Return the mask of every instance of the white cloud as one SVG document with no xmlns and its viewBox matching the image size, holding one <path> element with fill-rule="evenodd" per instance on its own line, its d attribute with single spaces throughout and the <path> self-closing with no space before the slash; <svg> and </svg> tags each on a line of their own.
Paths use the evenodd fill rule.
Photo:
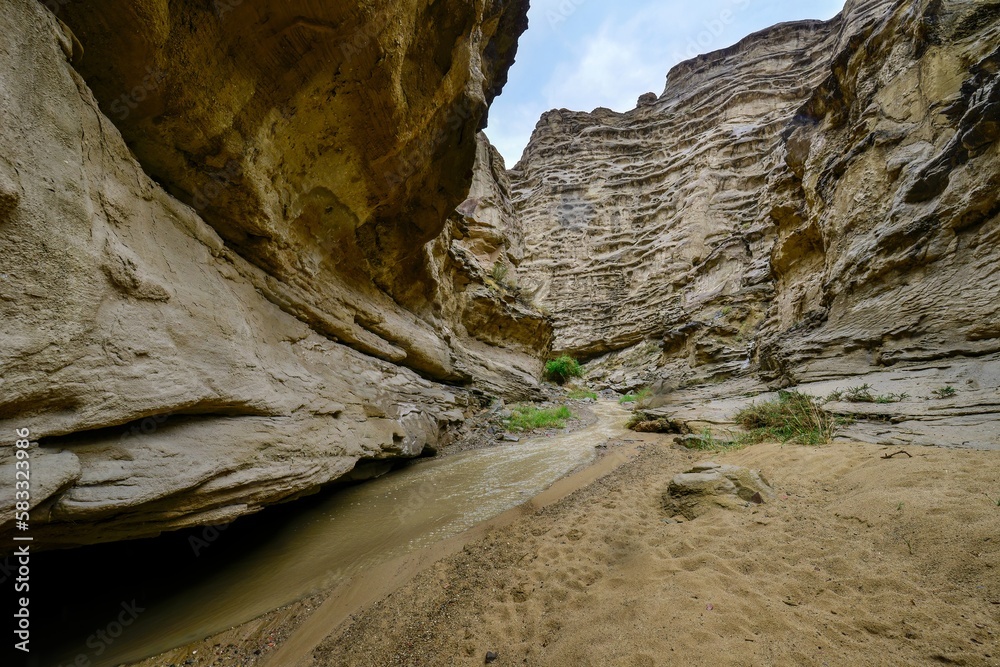
<svg viewBox="0 0 1000 667">
<path fill-rule="evenodd" d="M 751 0 L 700 0 L 697 10 L 692 10 L 688 0 L 637 2 L 630 13 L 609 16 L 594 34 L 582 37 L 582 47 L 576 48 L 572 58 L 557 65 L 543 93 L 549 105 L 586 110 L 605 105 L 620 112 L 634 108 L 638 96 L 646 92 L 660 93 L 668 70 L 680 61 L 733 43 L 745 35 L 740 24 L 741 14 L 750 7 Z"/>
<path fill-rule="evenodd" d="M 653 90 L 659 94 L 661 88 L 649 87 L 665 75 L 658 62 L 651 62 L 645 53 L 638 35 L 627 31 L 613 30 L 604 25 L 597 35 L 588 39 L 584 44 L 582 55 L 572 63 L 559 64 L 543 91 L 548 106 L 587 110 L 600 106 L 606 106 L 618 111 L 624 111 L 634 108 L 639 94 Z"/>
<path fill-rule="evenodd" d="M 729 46 L 754 31 L 781 21 L 803 18 L 830 18 L 844 0 L 696 0 L 615 0 L 531 0 L 529 31 L 522 38 L 518 57 L 503 95 L 495 102 L 487 132 L 510 166 L 519 158 L 541 114 L 553 107 L 589 111 L 601 105 L 621 112 L 634 108 L 638 97 L 645 92 L 662 93 L 668 70 L 683 59 Z"/>
</svg>

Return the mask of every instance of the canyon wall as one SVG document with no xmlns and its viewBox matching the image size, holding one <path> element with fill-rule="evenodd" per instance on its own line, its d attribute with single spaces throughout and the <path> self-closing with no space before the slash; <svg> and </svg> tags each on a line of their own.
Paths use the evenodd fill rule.
<svg viewBox="0 0 1000 667">
<path fill-rule="evenodd" d="M 825 389 L 841 381 L 909 394 L 908 400 L 877 410 L 883 426 L 853 429 L 853 436 L 888 442 L 919 442 L 1000 447 L 1000 276 L 1000 125 L 1000 3 L 957 0 L 850 0 L 842 14 L 829 22 L 804 21 L 779 25 L 751 36 L 732 47 L 678 65 L 669 74 L 663 95 L 645 94 L 634 111 L 550 112 L 542 118 L 522 159 L 510 172 L 516 211 L 524 225 L 525 258 L 519 277 L 524 291 L 554 317 L 556 350 L 592 359 L 590 380 L 624 389 L 652 383 L 658 394 L 653 405 L 704 403 L 747 392 L 799 385 Z M 678 389 L 738 379 L 738 383 L 686 398 Z M 958 387 L 959 397 L 932 402 L 931 389 L 948 385 Z"/>
<path fill-rule="evenodd" d="M 489 278 L 494 262 L 507 263 L 514 247 L 503 238 L 505 194 L 472 174 L 504 171 L 479 132 L 489 103 L 502 86 L 526 21 L 526 2 L 501 0 L 370 3 L 108 1 L 79 3 L 8 0 L 0 11 L 6 47 L 0 54 L 0 246 L 6 262 L 0 278 L 0 433 L 28 427 L 40 446 L 32 449 L 32 535 L 38 548 L 140 537 L 192 525 L 221 523 L 345 478 L 360 478 L 385 469 L 388 459 L 414 457 L 433 450 L 485 395 L 524 396 L 534 392 L 551 334 L 550 324 Z M 14 491 L 0 497 L 0 533 L 13 529 Z M 14 480 L 13 446 L 0 449 L 0 473 Z"/>
<path fill-rule="evenodd" d="M 432 452 L 471 411 L 491 397 L 531 398 L 549 347 L 590 360 L 589 382 L 621 389 L 653 385 L 649 406 L 696 425 L 725 423 L 748 396 L 791 385 L 821 392 L 860 381 L 911 396 L 859 419 L 844 435 L 879 442 L 1000 447 L 1000 220 L 1000 3 L 953 0 L 852 0 L 835 20 L 785 23 L 673 68 L 663 95 L 645 94 L 632 112 L 552 110 L 541 119 L 522 160 L 509 171 L 481 133 L 488 105 L 504 84 L 528 10 L 521 0 L 354 2 L 223 0 L 205 3 L 8 0 L 0 12 L 8 46 L 0 56 L 0 247 L 7 261 L 0 277 L 0 431 L 29 428 L 40 444 L 32 452 L 32 534 L 40 548 L 149 536 L 186 526 L 221 523 L 335 482 L 378 474 L 393 460 Z M 13 529 L 12 490 L 0 499 L 0 533 Z M 12 448 L 2 448 L 0 473 L 14 478 Z M 958 387 L 954 397 L 931 402 L 930 392 L 942 386 Z"/>
</svg>

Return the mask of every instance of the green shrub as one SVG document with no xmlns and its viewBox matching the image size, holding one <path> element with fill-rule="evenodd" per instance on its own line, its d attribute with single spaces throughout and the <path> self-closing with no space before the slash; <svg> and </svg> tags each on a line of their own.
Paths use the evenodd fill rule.
<svg viewBox="0 0 1000 667">
<path fill-rule="evenodd" d="M 871 403 L 875 402 L 875 396 L 871 393 L 872 386 L 866 383 L 862 385 L 848 388 L 845 393 L 845 400 L 849 402 L 860 403 Z"/>
<path fill-rule="evenodd" d="M 619 404 L 625 404 L 641 401 L 653 394 L 650 388 L 646 387 L 641 389 L 637 392 L 630 392 L 624 395 L 619 398 Z"/>
<path fill-rule="evenodd" d="M 825 400 L 829 402 L 843 401 L 855 403 L 868 403 L 885 404 L 899 402 L 909 398 L 909 395 L 905 393 L 890 393 L 883 395 L 877 395 L 872 392 L 872 386 L 868 384 L 864 384 L 859 386 L 851 387 L 845 390 L 837 390 L 830 393 Z"/>
<path fill-rule="evenodd" d="M 545 373 L 548 380 L 561 384 L 575 377 L 582 377 L 583 373 L 582 366 L 573 358 L 565 355 L 548 361 L 545 366 Z"/>
<path fill-rule="evenodd" d="M 567 398 L 574 400 L 578 400 L 590 398 L 590 399 L 597 400 L 598 396 L 596 392 L 584 389 L 572 389 L 567 394 Z"/>
<path fill-rule="evenodd" d="M 562 428 L 566 426 L 565 421 L 574 417 L 567 405 L 554 408 L 541 409 L 532 405 L 517 405 L 512 408 L 512 415 L 507 421 L 507 427 L 513 431 L 526 431 L 543 428 Z"/>
<path fill-rule="evenodd" d="M 932 393 L 936 398 L 941 399 L 956 396 L 957 390 L 952 386 L 949 385 L 933 390 Z"/>
<path fill-rule="evenodd" d="M 782 442 L 795 442 L 800 444 L 815 445 L 828 443 L 832 438 L 840 422 L 832 415 L 823 409 L 815 397 L 794 391 L 781 391 L 777 399 L 753 404 L 738 412 L 735 419 L 747 432 L 741 439 L 746 444 L 753 444 L 773 439 Z"/>
</svg>

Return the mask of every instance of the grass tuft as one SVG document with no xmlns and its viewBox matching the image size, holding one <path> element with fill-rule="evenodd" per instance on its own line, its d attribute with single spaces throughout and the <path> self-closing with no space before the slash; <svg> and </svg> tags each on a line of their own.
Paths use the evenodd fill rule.
<svg viewBox="0 0 1000 667">
<path fill-rule="evenodd" d="M 579 363 L 574 358 L 565 355 L 548 361 L 545 366 L 545 372 L 546 378 L 559 384 L 563 384 L 571 378 L 583 376 L 583 370 Z"/>
<path fill-rule="evenodd" d="M 568 406 L 561 406 L 557 408 L 550 408 L 542 409 L 535 406 L 521 404 L 512 407 L 512 415 L 507 421 L 507 427 L 513 431 L 526 431 L 545 428 L 565 428 L 565 421 L 574 417 Z"/>
<path fill-rule="evenodd" d="M 900 402 L 910 397 L 909 394 L 903 393 L 898 394 L 894 393 L 890 393 L 882 395 L 877 395 L 872 392 L 872 386 L 868 384 L 864 384 L 859 386 L 851 387 L 845 390 L 837 390 L 829 394 L 826 398 L 826 402 L 832 402 L 843 401 L 855 403 L 869 403 L 884 404 Z"/>
<path fill-rule="evenodd" d="M 506 284 L 506 281 L 509 274 L 509 266 L 502 261 L 498 260 L 493 266 L 491 272 L 491 278 L 497 283 L 502 285 Z"/>
<path fill-rule="evenodd" d="M 956 395 L 957 391 L 953 386 L 948 385 L 934 390 L 933 389 L 932 393 L 936 398 L 941 399 L 952 397 Z"/>
<path fill-rule="evenodd" d="M 567 398 L 574 400 L 580 400 L 589 398 L 597 401 L 598 396 L 596 392 L 584 389 L 572 389 L 567 394 Z"/>
<path fill-rule="evenodd" d="M 619 398 L 619 404 L 625 404 L 641 401 L 649 397 L 652 393 L 651 388 L 645 387 L 636 392 L 630 392 L 624 395 Z"/>
<path fill-rule="evenodd" d="M 795 391 L 781 391 L 777 399 L 753 404 L 741 410 L 736 416 L 736 422 L 748 432 L 740 438 L 741 444 L 754 444 L 769 440 L 777 440 L 784 443 L 795 443 L 807 445 L 817 445 L 829 443 L 838 428 L 843 423 L 821 407 L 819 402 L 815 397 Z"/>
</svg>

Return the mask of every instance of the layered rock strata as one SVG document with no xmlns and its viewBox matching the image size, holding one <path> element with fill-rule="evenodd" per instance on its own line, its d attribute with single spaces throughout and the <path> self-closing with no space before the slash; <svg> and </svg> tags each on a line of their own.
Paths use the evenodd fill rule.
<svg viewBox="0 0 1000 667">
<path fill-rule="evenodd" d="M 927 368 L 941 368 L 939 387 L 959 376 L 972 381 L 978 397 L 969 409 L 995 424 L 998 399 L 995 368 L 1000 350 L 1000 253 L 1000 49 L 1000 3 L 951 0 L 850 0 L 842 14 L 829 22 L 789 22 L 751 36 L 733 47 L 680 64 L 670 72 L 664 94 L 647 96 L 628 113 L 552 111 L 541 119 L 521 162 L 510 173 L 516 209 L 524 224 L 526 254 L 520 284 L 555 320 L 555 349 L 595 360 L 596 379 L 621 389 L 653 382 L 662 395 L 698 382 L 757 377 L 770 387 L 835 381 L 909 369 L 918 372 L 910 394 L 930 401 Z M 996 427 L 970 439 L 1000 446 Z M 962 364 L 970 358 L 979 369 L 970 376 Z M 946 444 L 962 444 L 953 428 Z M 875 441 L 896 442 L 890 434 Z"/>
<path fill-rule="evenodd" d="M 463 201 L 504 203 L 470 186 L 475 159 L 493 160 L 478 133 L 488 103 L 503 84 L 527 7 L 521 2 L 354 3 L 268 2 L 191 3 L 145 2 L 49 3 L 9 0 L 0 12 L 6 47 L 0 54 L 0 247 L 7 261 L 0 277 L 0 432 L 28 427 L 41 446 L 32 449 L 32 535 L 38 548 L 140 537 L 191 525 L 221 523 L 357 472 L 358 462 L 417 456 L 436 447 L 476 400 L 469 391 L 523 396 L 533 391 L 551 331 L 545 320 L 488 282 L 489 268 L 469 259 L 471 244 L 494 261 L 508 261 L 487 206 Z M 0 532 L 11 530 L 13 492 L 0 499 Z M 0 472 L 13 480 L 12 448 L 4 447 Z"/>
<path fill-rule="evenodd" d="M 543 116 L 523 157 L 511 172 L 516 211 L 523 220 L 527 253 L 521 280 L 527 291 L 554 316 L 556 351 L 589 357 L 630 347 L 649 338 L 669 338 L 674 346 L 684 348 L 697 329 L 723 325 L 711 320 L 723 301 L 755 304 L 759 320 L 768 293 L 767 241 L 760 232 L 748 239 L 751 230 L 770 224 L 766 202 L 768 177 L 782 162 L 774 147 L 813 87 L 822 83 L 836 39 L 836 26 L 807 22 L 779 26 L 749 38 L 733 48 L 681 64 L 670 73 L 665 94 L 624 114 L 602 109 L 589 113 L 555 110 Z"/>
</svg>

